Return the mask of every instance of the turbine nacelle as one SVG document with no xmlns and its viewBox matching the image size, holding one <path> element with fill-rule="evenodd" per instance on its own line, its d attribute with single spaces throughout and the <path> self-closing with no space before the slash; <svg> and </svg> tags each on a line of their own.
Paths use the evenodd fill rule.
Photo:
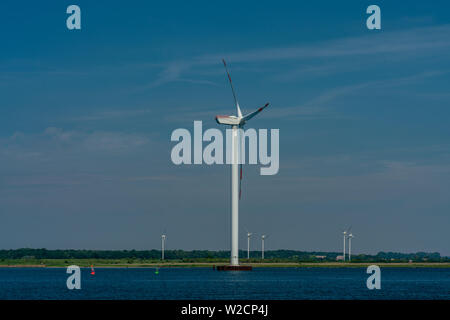
<svg viewBox="0 0 450 320">
<path fill-rule="evenodd" d="M 253 112 L 250 113 L 244 116 L 235 116 L 217 115 L 216 117 L 216 121 L 218 124 L 243 126 L 246 122 L 247 121 L 254 117 L 255 115 L 259 113 L 264 109 L 270 105 L 267 102 L 264 106 L 259 108 Z"/>
<path fill-rule="evenodd" d="M 231 125 L 235 125 L 239 126 L 243 122 L 241 118 L 234 116 L 217 115 L 215 119 L 218 124 Z"/>
</svg>

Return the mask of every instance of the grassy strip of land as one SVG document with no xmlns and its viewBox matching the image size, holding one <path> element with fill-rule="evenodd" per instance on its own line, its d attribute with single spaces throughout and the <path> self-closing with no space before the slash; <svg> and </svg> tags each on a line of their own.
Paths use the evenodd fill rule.
<svg viewBox="0 0 450 320">
<path fill-rule="evenodd" d="M 0 261 L 0 267 L 66 267 L 70 265 L 76 265 L 82 267 L 88 267 L 92 266 L 97 267 L 146 268 L 177 267 L 207 267 L 211 268 L 215 266 L 228 264 L 228 260 L 220 259 L 216 261 L 210 262 L 192 261 L 194 262 L 150 260 L 130 261 L 125 259 L 11 259 Z M 294 267 L 298 268 L 303 267 L 307 268 L 318 267 L 338 268 L 341 267 L 366 267 L 370 265 L 377 265 L 381 267 L 405 267 L 412 268 L 423 267 L 450 268 L 450 263 L 446 262 L 416 262 L 404 263 L 392 262 L 388 263 L 384 262 L 279 262 L 261 261 L 257 262 L 253 261 L 247 261 L 243 259 L 240 264 L 247 265 L 254 267 Z"/>
</svg>

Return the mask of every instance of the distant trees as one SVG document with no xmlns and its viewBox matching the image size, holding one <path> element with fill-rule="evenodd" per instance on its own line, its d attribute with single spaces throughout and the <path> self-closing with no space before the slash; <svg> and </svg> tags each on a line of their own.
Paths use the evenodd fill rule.
<svg viewBox="0 0 450 320">
<path fill-rule="evenodd" d="M 62 250 L 48 250 L 44 248 L 38 249 L 23 248 L 12 250 L 0 250 L 0 260 L 17 259 L 102 259 L 119 260 L 123 259 L 130 260 L 159 260 L 161 256 L 161 250 Z M 410 253 L 380 252 L 375 255 L 370 255 L 362 254 L 352 255 L 352 262 L 407 262 L 411 260 L 415 262 L 450 262 L 450 257 L 442 257 L 438 252 L 428 253 L 424 252 Z M 265 252 L 265 260 L 276 262 L 305 262 L 336 261 L 336 257 L 342 253 L 332 252 L 309 252 L 290 250 L 271 250 Z M 165 250 L 165 259 L 170 260 L 178 260 L 188 262 L 193 262 L 201 260 L 206 261 L 226 260 L 229 259 L 229 251 L 221 251 L 199 250 L 188 251 L 180 250 Z M 250 261 L 259 261 L 261 258 L 261 251 L 250 251 Z M 247 250 L 241 250 L 239 253 L 241 259 L 246 260 L 247 256 Z"/>
</svg>

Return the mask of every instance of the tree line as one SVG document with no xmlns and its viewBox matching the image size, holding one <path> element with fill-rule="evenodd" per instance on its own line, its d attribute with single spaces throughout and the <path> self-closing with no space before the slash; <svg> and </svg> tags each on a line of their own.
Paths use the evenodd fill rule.
<svg viewBox="0 0 450 320">
<path fill-rule="evenodd" d="M 4 260 L 9 259 L 126 259 L 149 260 L 156 260 L 161 258 L 161 250 L 79 250 L 69 249 L 51 250 L 43 248 L 39 249 L 22 248 L 20 249 L 0 250 L 0 259 Z M 411 261 L 418 262 L 450 262 L 450 257 L 442 257 L 438 252 L 428 253 L 424 252 L 410 253 L 380 252 L 375 255 L 360 254 L 352 255 L 352 262 L 407 262 Z M 337 256 L 343 254 L 338 252 L 310 252 L 291 250 L 269 250 L 265 252 L 265 259 L 272 261 L 286 261 L 299 262 L 336 261 Z M 170 260 L 180 260 L 184 261 L 195 260 L 204 260 L 225 259 L 229 259 L 229 251 L 191 250 L 193 251 L 177 250 L 165 250 L 165 259 Z M 250 260 L 256 260 L 261 258 L 261 251 L 250 251 Z M 239 254 L 241 259 L 247 258 L 247 251 L 241 250 Z"/>
</svg>

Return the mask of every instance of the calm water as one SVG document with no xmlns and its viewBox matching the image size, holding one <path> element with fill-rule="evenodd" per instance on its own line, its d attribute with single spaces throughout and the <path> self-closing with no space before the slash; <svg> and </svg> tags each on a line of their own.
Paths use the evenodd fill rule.
<svg viewBox="0 0 450 320">
<path fill-rule="evenodd" d="M 81 290 L 68 290 L 66 286 L 67 275 L 65 268 L 0 268 L 0 299 L 450 299 L 450 268 L 381 268 L 381 290 L 367 290 L 366 283 L 367 276 L 365 268 L 257 268 L 249 272 L 220 272 L 207 268 L 161 268 L 158 275 L 153 268 L 96 268 L 96 274 L 92 276 L 89 268 L 81 268 Z"/>
</svg>

